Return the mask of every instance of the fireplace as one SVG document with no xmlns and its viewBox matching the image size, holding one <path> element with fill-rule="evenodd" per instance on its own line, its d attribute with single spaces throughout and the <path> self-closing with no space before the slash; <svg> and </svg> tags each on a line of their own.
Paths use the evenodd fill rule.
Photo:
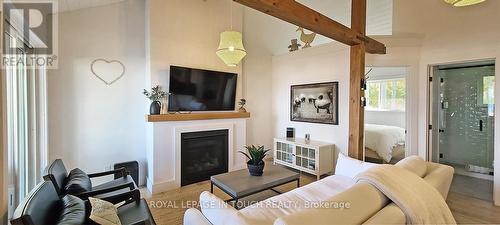
<svg viewBox="0 0 500 225">
<path fill-rule="evenodd" d="M 219 130 L 195 132 L 183 133 L 181 135 L 181 186 L 187 185 L 210 179 L 210 176 L 227 172 L 228 170 L 228 129 L 223 130 Z"/>
</svg>

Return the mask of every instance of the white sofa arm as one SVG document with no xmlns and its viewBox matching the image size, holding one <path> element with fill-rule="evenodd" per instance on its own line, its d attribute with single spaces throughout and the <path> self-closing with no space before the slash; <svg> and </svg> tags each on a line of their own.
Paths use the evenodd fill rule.
<svg viewBox="0 0 500 225">
<path fill-rule="evenodd" d="M 183 225 L 212 225 L 202 213 L 198 210 L 194 208 L 190 208 L 185 212 L 184 217 Z"/>
<path fill-rule="evenodd" d="M 200 207 L 203 214 L 210 222 L 211 224 L 216 225 L 232 225 L 236 224 L 241 225 L 245 225 L 246 223 L 240 215 L 239 211 L 235 209 L 222 200 L 209 192 L 205 191 L 200 194 Z"/>
</svg>

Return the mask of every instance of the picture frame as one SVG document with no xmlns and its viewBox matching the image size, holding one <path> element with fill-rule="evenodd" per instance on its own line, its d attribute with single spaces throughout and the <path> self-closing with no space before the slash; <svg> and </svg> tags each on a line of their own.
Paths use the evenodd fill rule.
<svg viewBox="0 0 500 225">
<path fill-rule="evenodd" d="M 308 84 L 292 85 L 290 89 L 290 121 L 337 125 L 339 124 L 338 115 L 338 82 L 326 82 L 324 83 L 316 83 Z"/>
</svg>

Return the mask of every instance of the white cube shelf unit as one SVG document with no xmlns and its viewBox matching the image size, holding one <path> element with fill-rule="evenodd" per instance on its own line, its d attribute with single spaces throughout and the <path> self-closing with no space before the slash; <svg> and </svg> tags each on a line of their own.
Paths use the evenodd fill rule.
<svg viewBox="0 0 500 225">
<path fill-rule="evenodd" d="M 274 163 L 282 165 L 302 171 L 311 174 L 316 175 L 318 180 L 321 175 L 332 172 L 334 168 L 334 157 L 335 153 L 334 144 L 312 140 L 308 141 L 300 138 L 274 138 Z"/>
</svg>

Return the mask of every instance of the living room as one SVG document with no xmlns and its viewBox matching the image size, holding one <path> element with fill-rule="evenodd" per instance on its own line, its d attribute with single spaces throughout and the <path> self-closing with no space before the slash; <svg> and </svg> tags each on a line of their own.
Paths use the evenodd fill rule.
<svg viewBox="0 0 500 225">
<path fill-rule="evenodd" d="M 415 163 L 421 167 L 444 166 L 427 170 L 426 174 L 443 173 L 430 177 L 420 174 L 415 182 L 435 188 L 457 223 L 477 223 L 500 224 L 500 185 L 498 143 L 495 98 L 488 104 L 486 94 L 500 89 L 495 83 L 488 90 L 485 79 L 499 74 L 493 67 L 500 56 L 499 1 L 488 0 L 465 6 L 454 0 L 367 0 L 365 8 L 362 0 L 315 1 L 211 0 L 110 0 L 88 1 L 60 0 L 51 2 L 53 54 L 48 54 L 57 64 L 29 66 L 7 65 L 5 56 L 32 54 L 38 40 L 26 39 L 16 19 L 24 17 L 9 12 L 21 9 L 12 2 L 4 1 L 3 43 L 4 65 L 2 69 L 2 134 L 1 215 L 5 224 L 14 217 L 16 208 L 40 184 L 52 185 L 46 169 L 63 162 L 67 175 L 76 168 L 88 175 L 102 172 L 117 175 L 126 170 L 126 182 L 118 184 L 131 189 L 127 198 L 147 204 L 140 214 L 153 224 L 304 224 L 316 217 L 343 219 L 317 220 L 315 224 L 346 223 L 393 223 L 411 223 L 412 218 L 429 216 L 428 211 L 415 216 L 397 200 L 377 189 L 336 178 L 345 175 L 354 177 L 368 165 L 354 160 L 391 165 L 403 160 L 398 166 Z M 323 201 L 352 204 L 350 210 L 334 210 L 329 217 L 325 214 L 303 214 L 301 207 L 287 205 L 280 213 L 264 207 L 262 213 L 279 215 L 251 222 L 261 211 L 252 211 L 251 203 L 258 204 L 298 193 L 307 193 L 326 183 L 334 188 L 307 202 Z M 246 156 L 240 152 L 260 152 L 259 145 L 268 150 L 262 176 L 250 176 Z M 464 74 L 475 68 L 482 69 L 480 79 L 452 86 L 450 73 Z M 380 200 L 380 207 L 360 216 L 362 210 L 351 211 L 361 196 Z M 122 179 L 111 176 L 92 177 L 91 189 Z M 395 209 L 394 220 L 372 218 L 375 212 Z M 368 53 L 353 57 L 352 48 L 363 41 Z M 353 31 L 352 21 L 361 21 L 367 32 Z M 80 195 L 83 200 L 93 199 L 112 194 L 100 192 L 93 195 Z M 471 106 L 456 99 L 472 99 L 479 111 L 468 111 Z M 203 207 L 204 200 L 222 205 L 221 210 Z M 450 153 L 458 145 L 466 146 L 462 152 Z M 366 9 L 366 15 L 352 14 L 359 8 Z M 451 90 L 469 90 L 461 97 Z M 455 101 L 464 105 L 455 111 Z M 189 169 L 205 173 L 187 174 Z M 236 39 L 236 45 L 226 45 Z M 281 198 L 281 204 L 291 200 Z"/>
</svg>

